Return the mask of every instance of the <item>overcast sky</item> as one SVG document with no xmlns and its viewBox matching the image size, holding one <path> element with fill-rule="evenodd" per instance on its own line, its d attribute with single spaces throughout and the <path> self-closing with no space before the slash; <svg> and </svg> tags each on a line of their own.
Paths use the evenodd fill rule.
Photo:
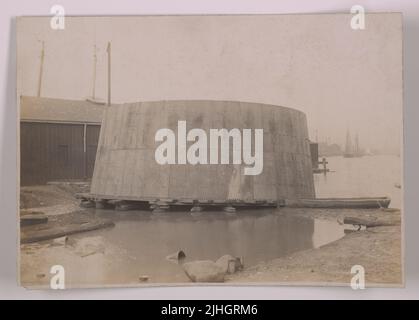
<svg viewBox="0 0 419 320">
<path fill-rule="evenodd" d="M 397 14 L 372 14 L 366 16 L 366 29 L 354 31 L 350 27 L 351 15 L 339 14 L 316 15 L 246 16 L 204 16 L 102 17 L 66 18 L 64 30 L 51 30 L 49 18 L 21 18 L 18 22 L 18 95 L 36 95 L 39 73 L 41 41 L 45 41 L 45 57 L 42 96 L 55 98 L 84 99 L 92 95 L 93 75 L 93 45 L 97 46 L 97 69 L 96 96 L 105 100 L 107 96 L 106 75 L 107 66 L 106 45 L 109 40 L 112 44 L 112 101 L 117 102 L 182 99 L 234 100 L 275 104 L 298 109 L 306 113 L 311 140 L 315 140 L 316 130 L 320 141 L 328 137 L 333 142 L 344 144 L 347 129 L 359 134 L 361 147 L 396 148 L 400 142 L 402 115 L 402 29 L 401 16 Z"/>
</svg>

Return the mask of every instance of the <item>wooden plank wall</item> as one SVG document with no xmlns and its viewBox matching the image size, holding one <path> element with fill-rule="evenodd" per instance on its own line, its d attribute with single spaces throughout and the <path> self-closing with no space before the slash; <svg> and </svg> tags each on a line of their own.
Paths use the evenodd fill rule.
<svg viewBox="0 0 419 320">
<path fill-rule="evenodd" d="M 96 162 L 92 183 L 91 193 L 99 197 L 133 200 L 162 199 L 217 200 L 224 201 L 228 199 L 253 200 L 272 200 L 288 198 L 314 198 L 314 188 L 306 118 L 304 114 L 296 110 L 275 106 L 251 103 L 212 101 L 163 101 L 126 104 L 109 107 L 106 111 L 102 125 Z M 241 173 L 245 165 L 179 165 L 159 165 L 154 158 L 154 151 L 160 143 L 154 140 L 156 131 L 162 128 L 171 128 L 176 134 L 178 120 L 187 120 L 187 131 L 193 128 L 203 128 L 209 137 L 209 128 L 219 129 L 224 128 L 252 129 L 259 128 L 264 129 L 264 170 L 259 176 L 246 176 Z"/>
</svg>

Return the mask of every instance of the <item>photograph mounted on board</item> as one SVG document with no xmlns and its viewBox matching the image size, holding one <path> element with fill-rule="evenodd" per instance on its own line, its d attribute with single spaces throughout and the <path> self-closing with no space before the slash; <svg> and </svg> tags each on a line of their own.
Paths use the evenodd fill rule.
<svg viewBox="0 0 419 320">
<path fill-rule="evenodd" d="M 403 141 L 402 16 L 398 13 L 360 14 L 229 15 L 65 17 L 65 24 L 54 25 L 49 17 L 17 17 L 17 91 L 19 160 L 19 282 L 23 287 L 54 289 L 95 287 L 216 284 L 221 285 L 329 285 L 359 288 L 379 286 L 403 287 L 403 196 L 402 167 Z"/>
</svg>

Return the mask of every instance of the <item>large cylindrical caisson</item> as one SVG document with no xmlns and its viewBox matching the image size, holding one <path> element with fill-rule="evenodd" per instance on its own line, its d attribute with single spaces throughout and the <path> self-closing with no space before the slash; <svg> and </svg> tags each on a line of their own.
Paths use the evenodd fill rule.
<svg viewBox="0 0 419 320">
<path fill-rule="evenodd" d="M 311 198 L 315 196 L 306 115 L 298 110 L 272 105 L 230 101 L 152 101 L 109 106 L 104 115 L 100 135 L 91 189 L 91 194 L 99 198 L 133 200 L 173 199 L 226 201 L 231 199 L 247 201 L 254 200 L 273 200 Z M 177 136 L 179 121 L 186 122 L 186 132 L 196 128 L 203 129 L 207 133 L 208 159 L 210 158 L 210 129 L 239 129 L 243 134 L 243 129 L 252 129 L 252 143 L 254 148 L 254 129 L 263 129 L 263 171 L 258 175 L 244 175 L 243 169 L 250 166 L 244 163 L 234 165 L 231 158 L 229 164 L 170 164 L 160 165 L 155 158 L 156 149 L 162 142 L 155 139 L 157 130 L 165 128 L 171 129 Z M 187 148 L 194 143 L 188 141 Z"/>
</svg>

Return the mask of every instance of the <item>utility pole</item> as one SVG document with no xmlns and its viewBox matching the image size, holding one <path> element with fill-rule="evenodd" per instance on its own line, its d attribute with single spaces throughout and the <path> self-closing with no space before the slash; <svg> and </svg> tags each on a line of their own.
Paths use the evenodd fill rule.
<svg viewBox="0 0 419 320">
<path fill-rule="evenodd" d="M 111 104 L 111 44 L 112 43 L 108 42 L 107 50 L 108 58 L 108 98 L 107 103 L 109 107 Z"/>
<path fill-rule="evenodd" d="M 39 73 L 38 86 L 37 97 L 40 97 L 41 95 L 42 84 L 43 72 L 44 58 L 45 54 L 44 41 L 42 41 L 42 47 L 40 59 L 40 68 Z"/>
<path fill-rule="evenodd" d="M 93 68 L 93 82 L 92 93 L 92 97 L 93 101 L 94 101 L 96 97 L 95 96 L 96 81 L 97 59 L 97 50 L 96 45 L 94 45 Z"/>
</svg>

